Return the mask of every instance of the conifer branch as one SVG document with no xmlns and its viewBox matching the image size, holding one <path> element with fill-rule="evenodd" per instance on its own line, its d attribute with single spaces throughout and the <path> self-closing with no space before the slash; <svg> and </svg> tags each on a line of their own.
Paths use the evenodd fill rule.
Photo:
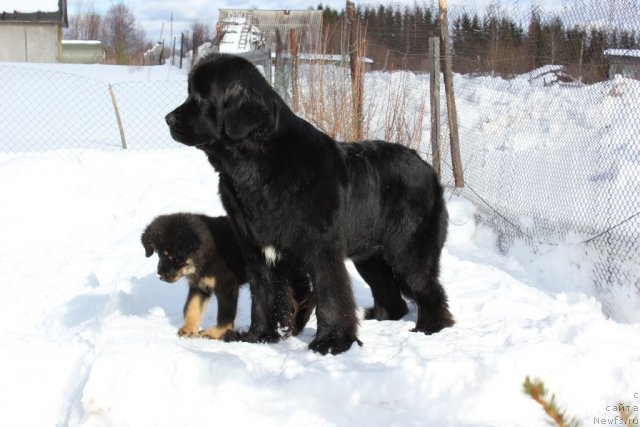
<svg viewBox="0 0 640 427">
<path fill-rule="evenodd" d="M 579 422 L 575 419 L 567 419 L 566 413 L 559 408 L 555 399 L 555 395 L 552 395 L 550 399 L 546 397 L 548 393 L 542 381 L 538 379 L 534 379 L 533 381 L 527 376 L 523 385 L 524 392 L 528 395 L 535 401 L 542 406 L 545 412 L 558 427 L 579 427 Z"/>
</svg>

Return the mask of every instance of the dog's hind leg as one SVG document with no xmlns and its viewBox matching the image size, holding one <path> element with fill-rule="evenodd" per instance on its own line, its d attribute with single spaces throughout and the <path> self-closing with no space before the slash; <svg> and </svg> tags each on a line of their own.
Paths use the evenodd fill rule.
<svg viewBox="0 0 640 427">
<path fill-rule="evenodd" d="M 201 336 L 205 338 L 218 339 L 222 339 L 227 331 L 233 329 L 237 310 L 237 305 L 239 290 L 239 284 L 234 280 L 230 280 L 216 284 L 214 291 L 218 303 L 217 318 L 217 325 L 202 331 Z"/>
<path fill-rule="evenodd" d="M 393 263 L 393 270 L 401 279 L 403 285 L 402 292 L 416 302 L 418 310 L 415 332 L 422 332 L 426 334 L 434 333 L 454 324 L 454 319 L 449 310 L 446 293 L 439 279 L 440 257 L 443 243 L 443 239 L 433 239 L 434 234 L 422 233 L 418 230 L 402 250 L 391 251 L 396 254 Z"/>
<path fill-rule="evenodd" d="M 370 287 L 374 301 L 374 306 L 365 310 L 365 319 L 388 320 L 397 320 L 403 317 L 408 311 L 406 303 L 401 295 L 399 278 L 396 277 L 391 268 L 381 255 L 375 255 L 371 257 L 354 263 L 357 270 L 360 275 Z"/>
<path fill-rule="evenodd" d="M 444 328 L 451 326 L 455 323 L 452 315 L 449 310 L 447 299 L 445 291 L 438 278 L 439 272 L 439 266 L 437 260 L 432 259 L 419 271 L 405 275 L 405 279 L 408 285 L 411 290 L 418 309 L 418 314 L 415 328 L 411 331 L 429 334 L 438 332 Z"/>
</svg>

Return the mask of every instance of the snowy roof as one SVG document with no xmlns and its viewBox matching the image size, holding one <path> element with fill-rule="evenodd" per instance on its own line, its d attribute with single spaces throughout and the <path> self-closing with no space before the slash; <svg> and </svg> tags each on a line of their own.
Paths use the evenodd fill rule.
<svg viewBox="0 0 640 427">
<path fill-rule="evenodd" d="M 102 43 L 101 41 L 97 40 L 63 40 L 61 41 L 63 45 L 70 45 L 74 44 L 83 45 L 101 45 Z"/>
<path fill-rule="evenodd" d="M 59 4 L 58 0 L 30 0 L 21 2 L 11 1 L 0 1 L 0 10 L 5 12 L 14 11 L 25 13 L 36 12 L 57 12 L 59 9 Z"/>
<path fill-rule="evenodd" d="M 223 33 L 219 48 L 220 53 L 234 53 L 247 52 L 255 49 L 256 44 L 259 44 L 263 38 L 262 32 L 255 26 L 247 22 L 246 17 L 230 17 L 220 22 Z"/>
<path fill-rule="evenodd" d="M 308 46 L 316 46 L 320 40 L 322 27 L 322 11 L 314 10 L 266 10 L 244 9 L 219 9 L 219 20 L 218 22 L 220 29 L 235 24 L 247 26 L 252 24 L 260 33 L 262 38 L 268 47 L 275 48 L 277 31 L 284 40 L 288 40 L 290 29 L 296 29 L 300 36 L 304 36 L 305 40 L 304 44 Z"/>
<path fill-rule="evenodd" d="M 328 54 L 306 53 L 302 53 L 298 55 L 299 60 L 312 61 L 322 61 L 339 62 L 346 59 L 343 55 L 337 54 Z M 370 64 L 374 62 L 371 58 L 363 57 L 363 62 Z M 349 57 L 346 57 L 347 62 Z"/>
<path fill-rule="evenodd" d="M 8 2 L 1 2 L 0 5 L 0 24 L 4 22 L 28 22 L 47 23 L 62 24 L 68 28 L 67 0 L 32 0 L 28 2 L 23 2 L 18 6 L 19 10 L 15 10 L 15 5 L 10 6 L 11 10 L 6 6 Z"/>
<path fill-rule="evenodd" d="M 605 55 L 610 56 L 627 57 L 631 57 L 640 58 L 640 49 L 606 49 L 604 52 Z"/>
</svg>

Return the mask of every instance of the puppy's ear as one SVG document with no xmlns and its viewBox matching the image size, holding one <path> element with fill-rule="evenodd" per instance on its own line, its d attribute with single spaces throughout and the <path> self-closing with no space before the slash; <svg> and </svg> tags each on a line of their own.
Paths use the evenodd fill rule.
<svg viewBox="0 0 640 427">
<path fill-rule="evenodd" d="M 259 128 L 266 127 L 274 128 L 274 117 L 268 105 L 264 101 L 263 97 L 254 92 L 243 88 L 236 87 L 228 90 L 225 99 L 223 115 L 224 119 L 224 131 L 228 138 L 235 140 L 240 140 L 245 138 L 253 131 Z"/>
<path fill-rule="evenodd" d="M 143 246 L 145 250 L 145 255 L 147 258 L 152 256 L 154 252 L 154 250 L 151 244 L 151 234 L 148 228 L 147 228 L 144 232 L 141 237 L 141 241 Z"/>
<path fill-rule="evenodd" d="M 184 246 L 185 244 L 184 250 L 185 254 L 191 255 L 198 250 L 201 246 L 202 242 L 199 236 L 195 233 L 188 233 L 185 237 Z"/>
</svg>

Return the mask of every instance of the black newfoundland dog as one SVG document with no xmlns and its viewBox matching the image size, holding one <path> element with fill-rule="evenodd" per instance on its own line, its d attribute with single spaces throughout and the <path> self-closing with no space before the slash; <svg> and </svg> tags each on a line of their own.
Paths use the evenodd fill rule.
<svg viewBox="0 0 640 427">
<path fill-rule="evenodd" d="M 165 117 L 175 141 L 203 150 L 219 175 L 220 196 L 244 254 L 252 295 L 251 324 L 247 333 L 227 332 L 225 339 L 252 342 L 274 342 L 280 339 L 278 327 L 288 308 L 291 272 L 298 268 L 309 273 L 316 293 L 317 332 L 309 347 L 315 352 L 337 354 L 348 350 L 354 342 L 358 342 L 356 308 L 344 260 L 349 257 L 372 290 L 374 306 L 366 311 L 366 319 L 400 319 L 408 310 L 402 295 L 414 300 L 419 311 L 414 331 L 430 334 L 452 325 L 454 321 L 449 311 L 445 291 L 438 280 L 441 250 L 445 241 L 448 216 L 443 198 L 443 190 L 433 169 L 412 150 L 400 145 L 379 141 L 359 143 L 339 143 L 294 114 L 250 62 L 238 56 L 213 54 L 200 62 L 189 74 L 187 100 Z"/>
</svg>

